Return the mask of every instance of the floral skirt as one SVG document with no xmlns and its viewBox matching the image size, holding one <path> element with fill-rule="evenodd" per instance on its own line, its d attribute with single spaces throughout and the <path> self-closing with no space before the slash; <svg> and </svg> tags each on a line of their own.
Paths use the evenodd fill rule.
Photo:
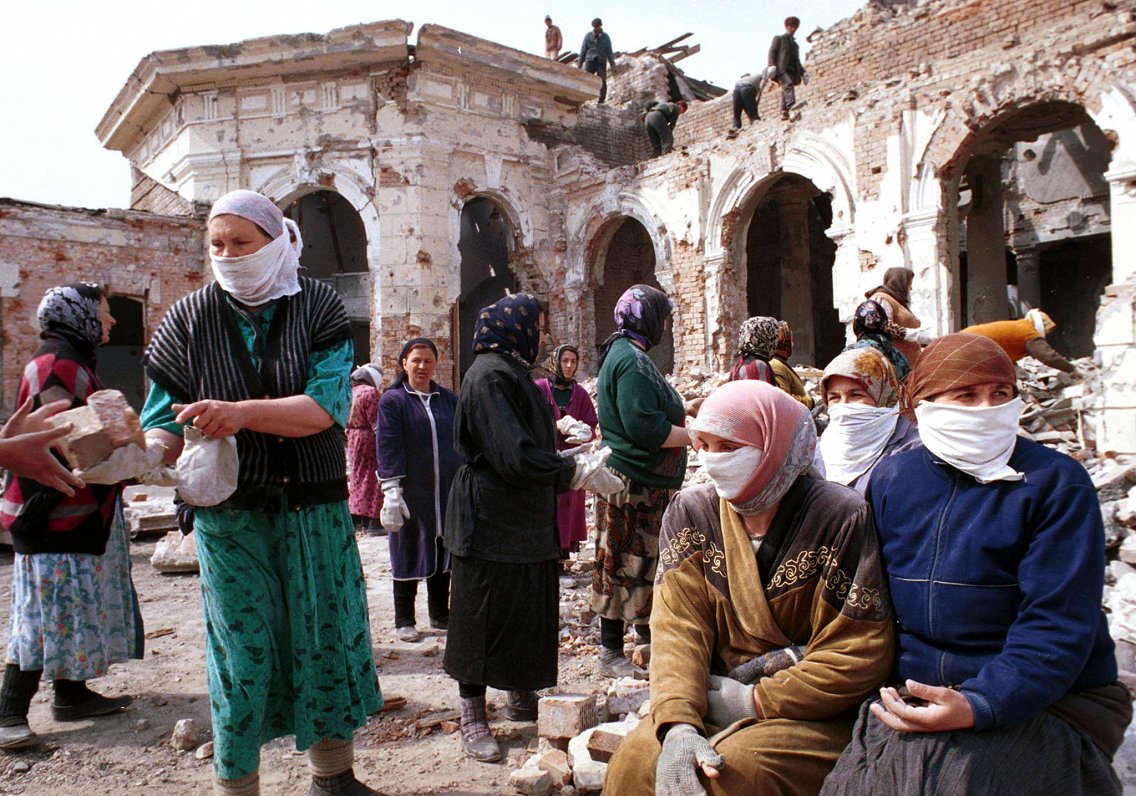
<svg viewBox="0 0 1136 796">
<path fill-rule="evenodd" d="M 142 656 L 144 642 L 141 618 L 130 572 L 129 543 L 120 503 L 116 509 L 105 552 L 101 555 L 70 553 L 15 554 L 14 561 L 7 662 L 18 664 L 23 671 L 42 669 L 48 679 L 89 680 L 106 674 L 111 664 Z"/>
<path fill-rule="evenodd" d="M 382 705 L 372 647 L 363 574 L 346 500 L 273 514 L 221 509 L 198 509 L 195 516 L 206 632 L 206 659 L 215 747 L 214 763 L 217 774 L 224 779 L 239 778 L 259 769 L 259 746 L 271 739 L 294 733 L 299 751 L 323 739 L 349 739 Z"/>
</svg>

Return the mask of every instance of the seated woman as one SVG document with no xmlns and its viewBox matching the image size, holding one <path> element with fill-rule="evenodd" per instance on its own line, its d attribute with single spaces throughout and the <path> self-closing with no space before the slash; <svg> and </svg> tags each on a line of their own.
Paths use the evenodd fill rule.
<svg viewBox="0 0 1136 796">
<path fill-rule="evenodd" d="M 909 362 L 903 353 L 896 347 L 888 329 L 888 318 L 882 305 L 872 299 L 861 303 L 856 310 L 853 319 L 853 332 L 856 338 L 855 342 L 845 347 L 845 351 L 869 348 L 874 348 L 886 356 L 894 368 L 897 378 L 902 383 L 910 369 Z"/>
<path fill-rule="evenodd" d="M 1084 468 L 1071 458 L 1017 435 L 1022 402 L 1017 395 L 1014 366 L 994 341 L 976 335 L 954 333 L 926 347 L 903 390 L 904 411 L 914 411 L 923 446 L 889 457 L 876 468 L 867 491 L 877 522 L 897 618 L 898 657 L 893 686 L 862 708 L 851 742 L 825 784 L 824 794 L 1121 793 L 1110 763 L 1132 714 L 1129 691 L 1117 682 L 1115 651 L 1101 607 L 1104 571 L 1103 531 L 1098 497 Z"/>
<path fill-rule="evenodd" d="M 849 739 L 856 705 L 890 672 L 894 651 L 893 621 L 869 507 L 856 493 L 815 477 L 809 469 L 815 445 L 814 423 L 806 408 L 783 391 L 758 381 L 730 381 L 707 397 L 690 429 L 713 482 L 680 491 L 665 514 L 660 542 L 660 564 L 652 615 L 651 714 L 624 742 L 608 767 L 605 794 L 700 794 L 705 786 L 711 794 L 814 794 Z"/>
<path fill-rule="evenodd" d="M 919 437 L 914 425 L 900 415 L 898 405 L 898 386 L 894 370 L 884 355 L 874 348 L 864 348 L 843 352 L 827 365 L 821 380 L 821 391 L 828 408 L 829 423 L 822 436 L 819 445 L 828 479 L 851 487 L 864 495 L 873 469 L 884 457 L 919 444 Z"/>
</svg>

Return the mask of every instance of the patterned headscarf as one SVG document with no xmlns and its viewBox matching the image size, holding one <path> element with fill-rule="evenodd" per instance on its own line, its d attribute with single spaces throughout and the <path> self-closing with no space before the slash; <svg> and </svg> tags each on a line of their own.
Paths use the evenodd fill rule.
<svg viewBox="0 0 1136 796">
<path fill-rule="evenodd" d="M 868 298 L 880 292 L 889 295 L 905 307 L 909 307 L 910 299 L 910 291 L 914 276 L 914 272 L 909 268 L 895 267 L 885 270 L 882 284 L 866 292 L 864 298 Z"/>
<path fill-rule="evenodd" d="M 906 415 L 913 416 L 915 408 L 919 403 L 949 390 L 983 384 L 998 383 L 1016 385 L 1016 372 L 1013 364 L 1000 346 L 988 337 L 967 333 L 957 333 L 940 337 L 925 348 L 901 388 L 901 409 Z"/>
<path fill-rule="evenodd" d="M 894 369 L 887 357 L 875 348 L 860 348 L 845 351 L 832 360 L 825 369 L 820 383 L 822 396 L 826 393 L 828 380 L 834 376 L 843 376 L 859 382 L 873 399 L 877 407 L 889 407 L 897 404 L 899 387 Z"/>
<path fill-rule="evenodd" d="M 561 357 L 564 352 L 570 351 L 577 355 L 577 361 L 579 364 L 579 352 L 576 346 L 568 344 L 564 344 L 557 347 L 554 351 L 552 357 L 550 382 L 552 386 L 558 389 L 568 389 L 577 380 L 574 378 L 568 379 L 563 372 L 561 361 Z"/>
<path fill-rule="evenodd" d="M 774 356 L 781 322 L 775 318 L 767 316 L 756 316 L 745 321 L 740 328 L 738 342 L 738 356 L 757 356 L 767 361 Z"/>
<path fill-rule="evenodd" d="M 439 356 L 438 350 L 435 344 L 431 339 L 424 337 L 416 337 L 407 341 L 402 348 L 397 360 L 398 366 L 398 374 L 391 386 L 393 387 L 400 386 L 408 380 L 408 375 L 403 365 L 403 363 L 410 354 L 413 349 L 417 347 L 424 347 L 430 349 L 437 360 Z"/>
<path fill-rule="evenodd" d="M 810 414 L 800 402 L 778 388 L 760 381 L 742 380 L 726 383 L 707 396 L 690 428 L 691 436 L 698 440 L 701 433 L 710 433 L 733 441 L 760 448 L 763 452 L 760 462 L 749 483 L 731 506 L 740 514 L 753 515 L 768 509 L 780 500 L 798 477 L 811 466 L 817 442 L 815 425 Z"/>
<path fill-rule="evenodd" d="M 272 239 L 278 238 L 284 232 L 284 217 L 282 211 L 270 199 L 255 191 L 240 189 L 225 194 L 213 204 L 208 217 L 209 222 L 218 215 L 227 214 L 237 215 L 255 224 Z"/>
<path fill-rule="evenodd" d="M 865 334 L 871 334 L 886 335 L 888 318 L 882 306 L 876 301 L 869 300 L 861 303 L 856 309 L 853 320 L 853 332 L 858 339 Z"/>
<path fill-rule="evenodd" d="M 669 298 L 659 289 L 643 284 L 637 284 L 627 289 L 617 301 L 614 311 L 615 332 L 601 344 L 599 361 L 601 366 L 613 342 L 621 337 L 627 337 L 637 342 L 647 350 L 661 342 L 667 321 L 673 311 L 673 306 Z"/>
<path fill-rule="evenodd" d="M 511 357 L 530 369 L 539 354 L 540 339 L 539 330 L 539 316 L 542 311 L 536 297 L 529 293 L 517 293 L 505 297 L 481 310 L 475 323 L 473 350 L 475 354 L 488 353 L 498 353 Z"/>
<path fill-rule="evenodd" d="M 778 330 L 778 334 L 775 348 L 774 355 L 778 357 L 786 360 L 792 355 L 793 347 L 793 335 L 791 327 L 787 321 L 781 320 Z"/>
<path fill-rule="evenodd" d="M 46 338 L 55 335 L 63 336 L 91 354 L 102 341 L 101 298 L 103 294 L 99 286 L 93 283 L 72 283 L 51 288 L 46 292 L 37 308 L 37 318 L 41 331 L 41 337 Z"/>
</svg>

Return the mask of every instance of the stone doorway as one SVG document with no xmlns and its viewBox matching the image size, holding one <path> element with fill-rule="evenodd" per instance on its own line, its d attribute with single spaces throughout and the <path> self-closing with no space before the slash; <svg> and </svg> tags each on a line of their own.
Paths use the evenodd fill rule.
<svg viewBox="0 0 1136 796">
<path fill-rule="evenodd" d="M 823 368 L 844 346 L 845 330 L 834 305 L 832 271 L 837 246 L 824 232 L 833 224 L 832 196 L 818 189 L 810 180 L 795 174 L 783 174 L 760 195 L 752 212 L 745 238 L 746 307 L 747 317 L 765 315 L 788 321 L 794 332 L 793 363 Z"/>
<path fill-rule="evenodd" d="M 116 323 L 111 330 L 108 343 L 98 349 L 97 364 L 97 375 L 106 388 L 116 389 L 123 393 L 130 405 L 140 412 L 145 402 L 146 390 L 141 359 L 145 348 L 144 306 L 140 300 L 124 296 L 108 296 L 109 310 Z"/>
<path fill-rule="evenodd" d="M 460 293 L 457 310 L 456 328 L 453 334 L 455 345 L 455 364 L 458 370 L 455 386 L 473 362 L 472 342 L 476 315 L 482 308 L 495 302 L 505 295 L 519 291 L 518 281 L 510 265 L 510 256 L 515 247 L 514 230 L 507 216 L 493 200 L 485 197 L 476 197 L 463 204 L 460 221 L 459 251 L 461 256 L 460 273 Z"/>
</svg>

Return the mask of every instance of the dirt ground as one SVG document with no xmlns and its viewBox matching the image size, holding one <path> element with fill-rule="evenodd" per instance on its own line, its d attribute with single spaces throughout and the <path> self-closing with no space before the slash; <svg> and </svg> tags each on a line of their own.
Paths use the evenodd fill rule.
<svg viewBox="0 0 1136 796">
<path fill-rule="evenodd" d="M 211 794 L 212 760 L 175 750 L 169 741 L 176 721 L 192 717 L 201 730 L 202 744 L 211 738 L 204 658 L 203 623 L 197 575 L 160 575 L 148 563 L 158 537 L 136 539 L 132 547 L 133 569 L 148 638 L 145 659 L 116 665 L 106 677 L 90 682 L 93 688 L 107 695 L 132 694 L 136 701 L 122 714 L 76 723 L 56 723 L 50 716 L 51 687 L 42 687 L 32 704 L 29 722 L 43 742 L 36 748 L 0 754 L 0 795 L 93 796 L 97 794 Z M 536 742 L 535 726 L 492 718 L 504 701 L 504 694 L 490 690 L 491 723 L 508 756 L 502 764 L 478 764 L 461 755 L 456 727 L 457 687 L 441 668 L 445 634 L 425 629 L 421 643 L 403 643 L 395 640 L 387 539 L 362 535 L 357 539 L 366 575 L 375 657 L 384 698 L 405 697 L 406 707 L 377 714 L 356 736 L 356 774 L 372 787 L 389 794 L 513 794 L 508 777 Z M 602 691 L 608 681 L 592 673 L 599 634 L 589 626 L 572 624 L 587 603 L 588 575 L 579 573 L 576 588 L 561 587 L 562 623 L 559 692 Z M 291 737 L 267 743 L 261 754 L 261 787 L 264 794 L 306 794 L 309 782 L 306 755 L 297 753 Z M 12 565 L 11 548 L 0 548 L 0 625 L 6 636 Z M 425 587 L 419 589 L 420 628 L 426 624 Z"/>
</svg>

